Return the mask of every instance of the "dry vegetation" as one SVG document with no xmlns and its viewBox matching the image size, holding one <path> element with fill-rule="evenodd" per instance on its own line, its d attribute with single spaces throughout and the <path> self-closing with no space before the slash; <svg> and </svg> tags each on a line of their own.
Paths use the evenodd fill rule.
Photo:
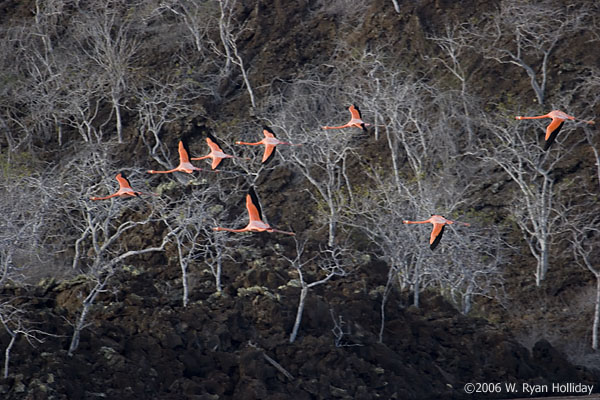
<svg viewBox="0 0 600 400">
<path fill-rule="evenodd" d="M 541 115 L 557 108 L 586 121 L 597 118 L 600 54 L 591 50 L 600 41 L 600 11 L 594 2 L 581 0 L 567 6 L 559 1 L 470 1 L 460 6 L 439 1 L 406 2 L 398 14 L 393 1 L 317 1 L 247 2 L 239 0 L 123 1 L 33 0 L 1 3 L 0 84 L 0 285 L 0 343 L 6 351 L 0 394 L 14 398 L 41 390 L 27 376 L 36 377 L 54 397 L 88 398 L 102 383 L 85 390 L 43 380 L 56 359 L 74 361 L 59 374 L 71 381 L 92 366 L 76 371 L 85 355 L 103 360 L 106 371 L 119 371 L 131 363 L 143 365 L 134 375 L 156 374 L 159 357 L 139 354 L 165 348 L 164 359 L 178 358 L 173 371 L 147 384 L 162 396 L 194 393 L 236 398 L 250 389 L 258 399 L 273 391 L 297 398 L 321 398 L 323 390 L 357 398 L 380 389 L 381 396 L 463 396 L 461 382 L 495 376 L 517 380 L 566 378 L 589 379 L 598 373 L 564 366 L 564 376 L 550 374 L 543 366 L 541 338 L 569 354 L 572 363 L 598 369 L 598 331 L 600 323 L 600 228 L 598 194 L 600 188 L 599 139 L 594 126 L 567 120 L 554 146 L 544 152 L 541 138 L 548 121 L 515 121 L 515 115 Z M 176 167 L 178 139 L 187 139 L 194 157 L 206 155 L 205 133 L 216 135 L 227 153 L 252 158 L 224 160 L 221 171 L 154 176 L 145 171 Z M 270 224 L 296 233 L 296 239 L 265 234 L 239 235 L 212 231 L 212 226 L 243 226 L 245 191 L 255 186 Z M 470 228 L 448 227 L 441 245 L 433 252 L 426 246 L 430 228 L 403 226 L 402 219 L 424 219 L 435 213 L 469 222 Z M 333 390 L 352 378 L 331 372 L 331 383 L 313 382 L 315 373 L 345 362 L 380 367 L 363 382 Z M 302 146 L 280 146 L 272 163 L 259 164 L 262 148 L 235 146 L 236 140 L 259 141 L 263 125 L 271 126 L 279 138 Z M 90 198 L 115 191 L 114 175 L 125 170 L 135 189 L 160 195 L 91 202 Z M 351 103 L 359 105 L 370 129 L 322 130 L 321 126 L 347 122 Z M 174 333 L 135 342 L 134 335 L 155 330 L 140 315 L 176 325 Z M 103 394 L 139 397 L 144 389 L 112 377 Z M 411 365 L 420 365 L 416 378 L 393 360 L 383 366 L 374 361 L 384 349 Z M 431 385 L 424 377 L 445 370 L 428 392 L 398 388 L 412 379 Z M 24 367 L 26 354 L 42 353 L 46 359 Z M 511 369 L 502 363 L 515 354 L 525 367 Z M 316 351 L 326 336 L 331 341 L 327 356 Z M 221 388 L 210 386 L 220 375 L 231 377 Z M 299 355 L 306 347 L 315 350 L 312 361 Z M 246 362 L 267 374 L 252 377 Z M 193 361 L 178 353 L 194 347 Z M 451 357 L 460 357 L 468 366 L 456 365 Z M 419 360 L 406 355 L 418 348 Z"/>
</svg>

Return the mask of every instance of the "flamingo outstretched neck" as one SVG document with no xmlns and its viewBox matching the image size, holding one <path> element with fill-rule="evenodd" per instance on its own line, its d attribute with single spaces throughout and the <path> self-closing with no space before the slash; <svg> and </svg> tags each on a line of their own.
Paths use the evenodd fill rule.
<svg viewBox="0 0 600 400">
<path fill-rule="evenodd" d="M 275 229 L 268 224 L 262 221 L 262 215 L 257 196 L 253 188 L 251 188 L 246 196 L 246 206 L 249 217 L 249 222 L 247 226 L 243 228 L 237 229 L 218 227 L 213 228 L 214 231 L 226 231 L 238 233 L 241 232 L 259 232 L 280 233 L 294 236 L 296 233 Z"/>
<path fill-rule="evenodd" d="M 567 114 L 562 111 L 558 110 L 553 110 L 547 114 L 538 116 L 518 116 L 514 117 L 518 120 L 535 119 L 551 118 L 552 120 L 546 128 L 544 148 L 545 151 L 549 149 L 549 148 L 555 140 L 563 125 L 566 120 L 578 120 L 586 123 L 592 125 L 596 123 L 592 120 L 582 120 L 575 117 Z"/>
<path fill-rule="evenodd" d="M 142 195 L 158 195 L 154 193 L 147 193 L 138 191 L 134 191 L 131 186 L 130 183 L 124 173 L 118 173 L 115 178 L 119 184 L 119 190 L 116 192 L 110 195 L 102 197 L 90 197 L 90 200 L 104 200 L 109 199 L 115 197 L 134 197 Z"/>
<path fill-rule="evenodd" d="M 445 225 L 450 225 L 456 223 L 466 226 L 470 226 L 470 224 L 465 222 L 455 221 L 449 220 L 444 217 L 440 215 L 432 215 L 429 219 L 421 221 L 414 221 L 404 220 L 403 223 L 406 224 L 418 224 L 431 223 L 433 227 L 430 237 L 430 249 L 433 250 L 437 247 L 442 237 L 444 230 Z"/>
<path fill-rule="evenodd" d="M 372 124 L 366 123 L 362 120 L 361 113 L 357 105 L 353 104 L 348 108 L 351 114 L 351 120 L 347 123 L 343 125 L 337 126 L 324 126 L 321 128 L 325 130 L 334 129 L 342 129 L 352 127 L 356 127 L 361 129 L 365 132 L 368 132 L 366 126 L 370 126 Z"/>
</svg>

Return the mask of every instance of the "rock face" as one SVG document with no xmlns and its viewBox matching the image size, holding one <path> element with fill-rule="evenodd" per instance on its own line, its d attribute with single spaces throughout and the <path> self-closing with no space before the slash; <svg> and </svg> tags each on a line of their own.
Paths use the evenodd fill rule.
<svg viewBox="0 0 600 400">
<path fill-rule="evenodd" d="M 369 298 L 355 283 L 350 292 L 334 285 L 322 293 L 310 293 L 298 340 L 291 345 L 288 340 L 299 292 L 299 288 L 284 286 L 248 290 L 246 278 L 241 273 L 232 283 L 228 294 L 195 293 L 190 305 L 184 309 L 167 294 L 155 291 L 152 282 L 166 278 L 163 274 L 145 272 L 135 276 L 120 274 L 117 293 L 102 299 L 94 310 L 91 326 L 83 332 L 79 349 L 71 358 L 66 353 L 70 328 L 62 317 L 70 317 L 65 304 L 59 302 L 68 285 L 37 287 L 24 302 L 37 306 L 46 330 L 57 335 L 34 347 L 20 339 L 12 352 L 10 377 L 0 385 L 3 399 L 44 398 L 67 399 L 100 397 L 126 399 L 146 398 L 243 399 L 370 399 L 381 398 L 414 399 L 444 399 L 471 398 L 462 391 L 464 384 L 470 382 L 504 382 L 550 384 L 559 380 L 594 384 L 599 376 L 572 365 L 546 341 L 538 342 L 531 352 L 516 342 L 511 336 L 482 320 L 463 316 L 437 295 L 425 295 L 422 308 L 399 308 L 396 298 L 390 301 L 383 343 L 378 342 L 378 299 Z M 342 323 L 343 338 L 335 338 L 332 312 Z M 477 398 L 507 398 L 505 394 Z M 1 335 L 2 344 L 6 343 L 7 335 Z"/>
</svg>

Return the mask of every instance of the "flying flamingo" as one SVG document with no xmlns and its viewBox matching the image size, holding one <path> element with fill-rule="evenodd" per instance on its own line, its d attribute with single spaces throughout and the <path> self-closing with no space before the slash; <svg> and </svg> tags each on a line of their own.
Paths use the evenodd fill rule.
<svg viewBox="0 0 600 400">
<path fill-rule="evenodd" d="M 223 159 L 228 158 L 242 158 L 231 155 L 225 154 L 221 148 L 217 140 L 209 132 L 207 135 L 206 141 L 211 150 L 209 154 L 202 157 L 195 158 L 191 158 L 191 160 L 201 160 L 209 158 L 212 158 L 212 162 L 211 169 L 215 169 L 220 164 Z M 248 159 L 247 157 L 243 159 Z"/>
<path fill-rule="evenodd" d="M 470 226 L 469 223 L 462 222 L 449 220 L 444 217 L 440 215 L 432 215 L 429 219 L 422 221 L 412 221 L 404 220 L 403 223 L 406 224 L 418 224 L 429 223 L 433 224 L 433 229 L 431 233 L 430 240 L 430 249 L 434 250 L 439 243 L 442 237 L 445 225 L 457 223 L 461 224 L 465 226 Z"/>
<path fill-rule="evenodd" d="M 554 110 L 549 113 L 544 115 L 527 117 L 523 116 L 516 116 L 516 120 L 531 119 L 552 118 L 551 123 L 547 126 L 546 130 L 545 139 L 544 150 L 546 150 L 551 146 L 562 127 L 565 120 L 579 120 L 584 122 L 588 124 L 595 124 L 594 120 L 585 121 L 587 120 L 581 120 L 567 114 L 559 110 Z"/>
<path fill-rule="evenodd" d="M 103 197 L 90 197 L 90 200 L 104 200 L 109 199 L 115 197 L 131 197 L 138 196 L 143 194 L 148 195 L 157 195 L 153 193 L 146 193 L 133 190 L 127 178 L 124 173 L 120 173 L 116 175 L 116 179 L 119 184 L 119 190 L 113 194 Z"/>
<path fill-rule="evenodd" d="M 171 173 L 176 171 L 185 172 L 189 174 L 193 173 L 195 171 L 202 171 L 202 169 L 192 165 L 189 159 L 188 151 L 183 141 L 179 140 L 178 149 L 180 161 L 179 165 L 175 168 L 170 170 L 165 171 L 161 171 L 149 170 L 146 172 L 153 174 L 158 174 L 158 173 L 162 174 Z"/>
<path fill-rule="evenodd" d="M 368 132 L 366 126 L 370 126 L 372 124 L 366 123 L 362 120 L 362 118 L 359 107 L 353 104 L 348 108 L 350 112 L 352 117 L 350 121 L 344 125 L 331 127 L 329 126 L 324 126 L 321 128 L 326 130 L 331 129 L 341 129 L 350 127 L 354 127 L 361 128 L 364 132 Z"/>
<path fill-rule="evenodd" d="M 294 144 L 286 142 L 281 141 L 275 137 L 275 135 L 272 129 L 264 125 L 263 130 L 264 137 L 261 141 L 252 143 L 247 142 L 237 141 L 236 144 L 247 145 L 265 145 L 265 149 L 263 155 L 261 163 L 265 164 L 270 161 L 273 157 L 275 153 L 275 149 L 277 145 L 286 145 L 299 146 L 302 144 Z"/>
<path fill-rule="evenodd" d="M 257 196 L 253 188 L 251 188 L 246 197 L 246 206 L 249 216 L 249 222 L 246 227 L 239 229 L 234 229 L 219 227 L 212 228 L 215 231 L 244 232 L 268 232 L 270 233 L 275 232 L 294 236 L 295 233 L 275 229 L 266 223 L 262 221 L 262 216 Z"/>
</svg>

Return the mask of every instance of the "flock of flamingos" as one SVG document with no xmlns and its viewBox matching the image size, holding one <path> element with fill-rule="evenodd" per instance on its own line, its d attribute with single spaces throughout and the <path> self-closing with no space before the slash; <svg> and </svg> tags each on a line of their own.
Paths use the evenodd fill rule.
<svg viewBox="0 0 600 400">
<path fill-rule="evenodd" d="M 210 153 L 202 157 L 190 158 L 189 153 L 183 141 L 179 141 L 178 148 L 180 161 L 178 167 L 165 171 L 148 170 L 150 174 L 163 174 L 177 172 L 184 172 L 189 174 L 203 170 L 195 166 L 190 162 L 195 160 L 212 159 L 211 169 L 215 170 L 224 158 L 240 158 L 225 153 L 216 140 L 211 134 L 207 134 L 206 141 L 210 149 Z M 246 196 L 246 206 L 249 218 L 249 222 L 246 227 L 238 229 L 219 227 L 212 228 L 216 231 L 243 232 L 273 232 L 291 235 L 296 235 L 292 232 L 282 231 L 274 228 L 262 221 L 262 215 L 257 195 L 252 187 Z M 566 120 L 579 120 L 559 110 L 554 110 L 547 114 L 538 116 L 517 116 L 516 120 L 550 118 L 552 120 L 546 129 L 544 147 L 544 151 L 549 149 Z M 432 215 L 429 219 L 421 221 L 414 221 L 404 220 L 403 224 L 418 224 L 431 223 L 433 227 L 430 237 L 430 247 L 433 251 L 441 240 L 445 226 L 456 223 L 466 226 L 470 223 L 449 220 L 440 215 Z M 260 141 L 252 143 L 237 141 L 237 145 L 265 145 L 261 163 L 265 164 L 273 158 L 276 145 L 299 145 L 281 141 L 275 137 L 274 132 L 268 127 L 263 127 L 264 138 Z M 116 197 L 132 197 L 142 195 L 155 195 L 151 193 L 146 193 L 133 190 L 124 173 L 119 173 L 116 177 L 119 184 L 119 190 L 111 195 L 103 197 L 91 197 L 90 200 L 104 200 Z M 351 120 L 347 123 L 339 126 L 323 126 L 322 129 L 330 129 L 359 128 L 368 133 L 367 126 L 371 125 L 363 121 L 359 108 L 355 105 L 350 105 Z M 594 121 L 582 121 L 588 124 L 594 124 Z"/>
</svg>

